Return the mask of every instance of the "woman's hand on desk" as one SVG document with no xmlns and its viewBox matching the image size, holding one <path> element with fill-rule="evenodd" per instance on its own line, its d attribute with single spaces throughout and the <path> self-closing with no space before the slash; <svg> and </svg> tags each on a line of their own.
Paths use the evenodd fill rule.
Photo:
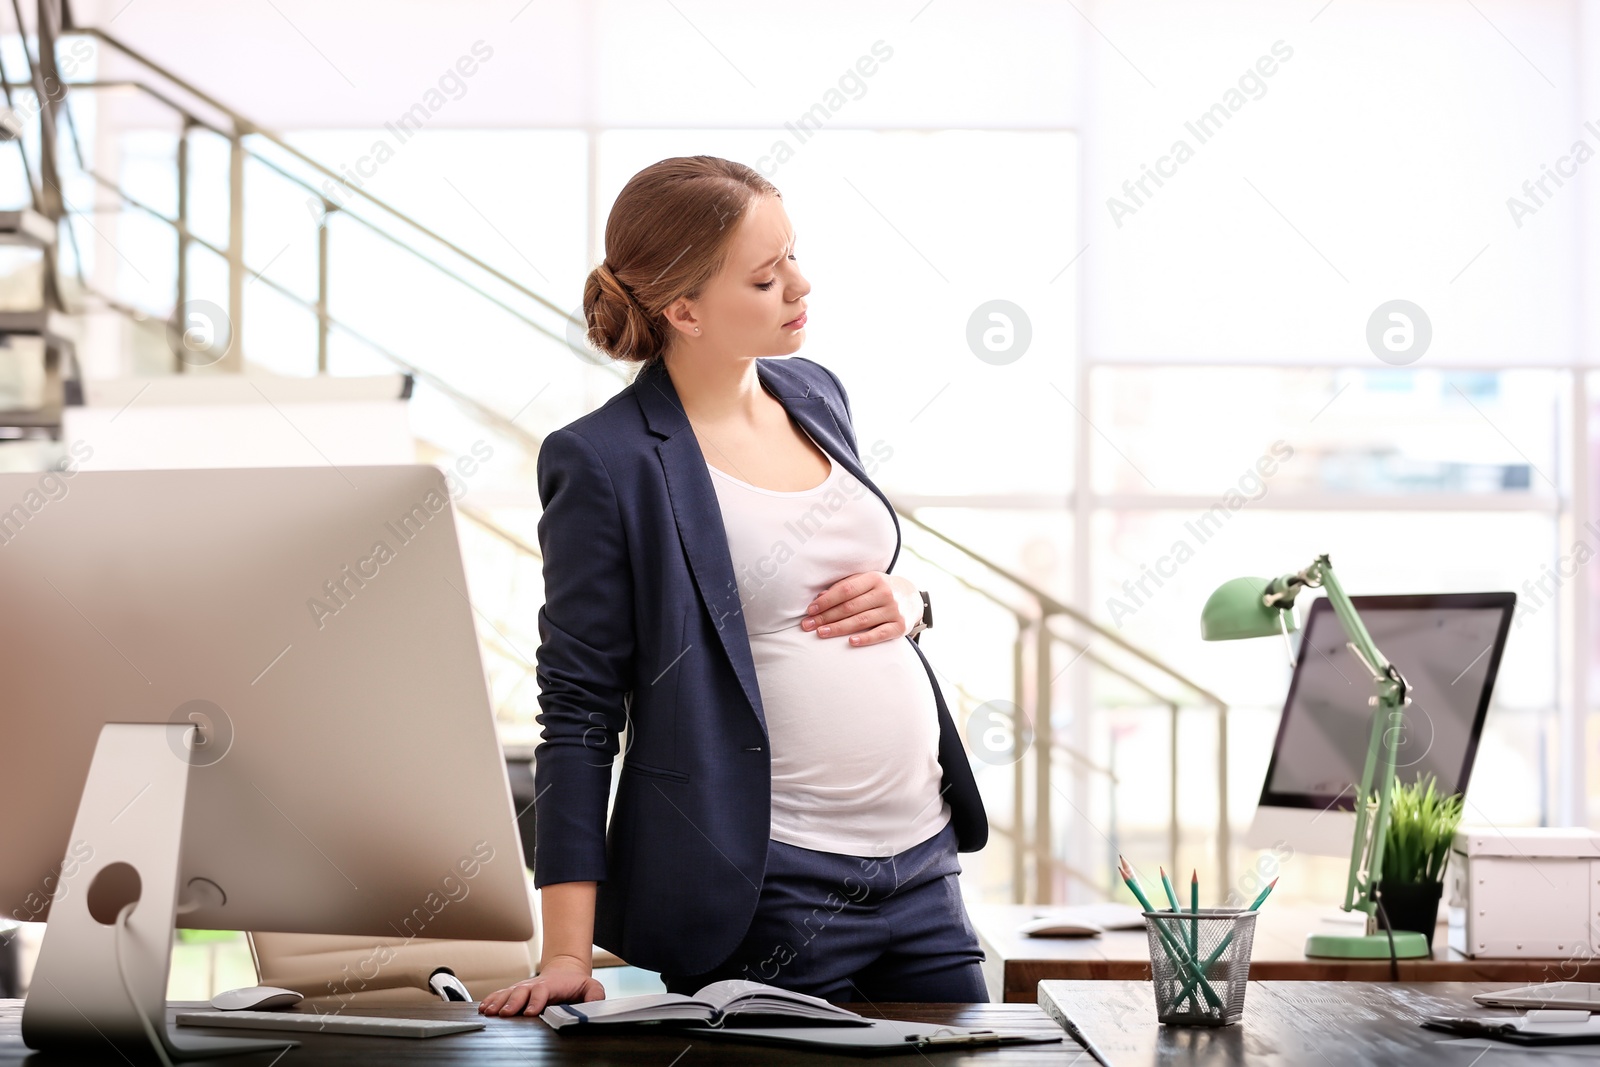
<svg viewBox="0 0 1600 1067">
<path fill-rule="evenodd" d="M 485 996 L 478 1004 L 480 1014 L 501 1016 L 538 1015 L 550 1004 L 577 1003 L 604 999 L 606 995 L 603 985 L 592 977 L 591 968 L 582 962 L 564 957 L 557 957 L 546 963 L 537 976 Z"/>
<path fill-rule="evenodd" d="M 823 638 L 849 635 L 851 645 L 866 645 L 903 637 L 922 616 L 923 607 L 917 585 L 907 578 L 882 572 L 862 572 L 848 577 L 836 583 L 813 600 L 800 624 L 803 630 L 816 632 Z"/>
</svg>

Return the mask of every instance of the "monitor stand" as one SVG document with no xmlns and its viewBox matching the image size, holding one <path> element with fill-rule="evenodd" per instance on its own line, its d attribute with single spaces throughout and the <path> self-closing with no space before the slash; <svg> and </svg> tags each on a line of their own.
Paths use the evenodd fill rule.
<svg viewBox="0 0 1600 1067">
<path fill-rule="evenodd" d="M 106 723 L 101 730 L 74 822 L 66 860 L 56 877 L 47 926 L 23 1011 L 22 1034 L 26 1046 L 38 1050 L 106 1053 L 104 1047 L 148 1049 L 157 1040 L 174 1060 L 277 1050 L 298 1044 L 287 1040 L 221 1038 L 175 1032 L 167 1026 L 166 993 L 174 928 L 180 910 L 178 897 L 184 813 L 193 764 L 189 742 L 198 729 L 192 724 Z M 220 897 L 221 889 L 201 878 L 197 887 Z M 128 904 L 135 904 L 118 931 L 117 920 Z"/>
</svg>

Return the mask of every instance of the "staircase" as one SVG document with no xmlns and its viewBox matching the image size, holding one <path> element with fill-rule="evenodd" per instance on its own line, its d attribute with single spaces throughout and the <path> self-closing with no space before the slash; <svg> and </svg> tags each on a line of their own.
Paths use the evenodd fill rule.
<svg viewBox="0 0 1600 1067">
<path fill-rule="evenodd" d="M 537 740 L 537 614 L 543 595 L 534 466 L 543 428 L 560 427 L 624 384 L 627 374 L 585 346 L 583 325 L 555 302 L 366 191 L 101 29 L 50 24 L 51 3 L 42 2 L 25 81 L 0 74 L 26 128 L 8 142 L 29 181 L 32 202 L 0 214 L 0 248 L 28 250 L 38 285 L 23 267 L 0 272 L 0 438 L 32 442 L 31 460 L 45 466 L 61 442 L 62 411 L 85 398 L 77 351 L 107 343 L 145 376 L 256 373 L 264 335 L 248 314 L 247 291 L 260 286 L 303 322 L 318 378 L 398 372 L 407 377 L 417 460 L 449 469 L 462 457 L 478 457 L 456 509 L 496 717 L 508 752 L 530 751 Z M 929 647 L 955 721 L 964 729 L 995 833 L 979 873 L 986 897 L 1036 903 L 1112 896 L 1116 851 L 1148 849 L 1198 867 L 1212 886 L 1232 881 L 1226 763 L 1227 704 L 1151 654 L 899 507 L 906 557 L 943 607 Z M 172 122 L 171 205 L 169 212 L 96 163 L 83 131 L 99 93 L 132 94 Z M 168 229 L 177 254 L 168 300 L 141 302 L 88 279 L 78 242 L 109 214 Z M 279 184 L 304 201 L 317 261 L 315 285 L 299 290 L 264 273 L 270 263 L 246 262 L 247 175 Z M 1126 822 L 1126 769 L 1116 766 L 1116 741 L 1131 729 L 1170 733 L 1168 817 L 1160 824 Z M 1177 724 L 1195 714 L 1214 720 L 1218 739 L 1216 826 L 1184 825 L 1177 809 Z M 88 39 L 104 62 L 136 73 L 111 80 L 67 79 L 65 96 L 45 106 L 25 106 L 66 41 Z M 228 158 L 225 238 L 196 216 L 193 157 L 203 152 Z M 463 322 L 472 323 L 473 346 L 507 345 L 527 355 L 516 371 L 487 381 L 455 356 Z M 426 287 L 427 303 L 394 294 L 376 301 L 339 281 L 374 263 Z M 1061 677 L 1068 668 L 1093 672 L 1091 707 L 1071 708 Z M 209 334 L 196 348 L 175 344 L 193 320 Z M 94 217 L 60 190 L 91 190 Z M 1147 767 L 1135 780 L 1140 797 L 1153 792 Z M 13 280 L 32 301 L 11 310 Z M 1096 740 L 1087 750 L 1068 743 L 1074 733 Z M 207 290 L 202 275 L 224 279 Z"/>
<path fill-rule="evenodd" d="M 0 328 L 0 349 L 4 349 L 0 375 L 0 438 L 40 432 L 58 439 L 64 407 L 82 402 L 80 380 L 74 361 L 76 347 L 67 333 L 53 267 L 57 234 L 56 223 L 29 206 L 0 213 Z"/>
</svg>

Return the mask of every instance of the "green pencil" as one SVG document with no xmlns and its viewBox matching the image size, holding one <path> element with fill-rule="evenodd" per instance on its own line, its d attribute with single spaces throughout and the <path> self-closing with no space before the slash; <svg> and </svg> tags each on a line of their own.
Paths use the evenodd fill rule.
<svg viewBox="0 0 1600 1067">
<path fill-rule="evenodd" d="M 1148 898 L 1144 893 L 1127 861 L 1119 853 L 1119 873 L 1128 887 L 1145 911 L 1155 911 Z"/>
<path fill-rule="evenodd" d="M 1151 919 L 1159 938 L 1179 967 L 1188 971 L 1191 977 L 1185 989 L 1191 997 L 1195 979 L 1199 979 L 1199 988 L 1214 1009 L 1222 1010 L 1221 1002 L 1194 960 L 1159 922 Z M 1147 912 L 1156 911 L 1138 883 L 1131 867 L 1123 857 L 1119 855 L 1119 872 L 1129 889 Z"/>
<path fill-rule="evenodd" d="M 1202 974 L 1208 971 L 1232 941 L 1233 935 L 1231 931 L 1200 966 L 1200 970 Z M 1265 887 L 1251 905 L 1248 911 L 1256 911 L 1271 893 L 1277 882 L 1276 878 Z M 1185 995 L 1189 995 L 1194 979 L 1188 979 L 1180 992 L 1176 1003 L 1180 1003 Z"/>
<path fill-rule="evenodd" d="M 1177 898 L 1173 884 L 1163 867 L 1158 867 L 1163 887 L 1173 912 L 1178 912 L 1182 910 Z"/>
<path fill-rule="evenodd" d="M 1197 869 L 1192 872 L 1190 902 L 1190 911 L 1192 915 L 1197 915 L 1199 907 L 1199 895 Z M 1193 919 L 1189 925 L 1190 949 L 1191 955 L 1198 955 L 1198 919 Z"/>
<path fill-rule="evenodd" d="M 1191 959 L 1197 958 L 1196 931 L 1196 921 L 1192 920 L 1179 928 L 1179 938 L 1188 952 Z M 1165 893 L 1174 913 L 1181 913 L 1182 909 L 1173 884 L 1163 866 L 1158 868 Z M 1200 1005 L 1194 1004 L 1197 1011 Z"/>
<path fill-rule="evenodd" d="M 1253 911 L 1258 910 L 1273 890 L 1278 880 L 1276 878 L 1264 888 L 1253 902 L 1248 910 Z"/>
</svg>

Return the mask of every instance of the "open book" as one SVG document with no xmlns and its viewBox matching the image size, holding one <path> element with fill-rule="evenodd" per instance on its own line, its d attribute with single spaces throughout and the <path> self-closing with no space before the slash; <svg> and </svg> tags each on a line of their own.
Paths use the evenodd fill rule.
<svg viewBox="0 0 1600 1067">
<path fill-rule="evenodd" d="M 686 1022 L 703 1026 L 772 1025 L 773 1016 L 795 1023 L 806 1022 L 831 1025 L 870 1026 L 870 1019 L 819 998 L 748 980 L 726 980 L 707 985 L 691 996 L 668 993 L 609 999 L 577 1004 L 555 1004 L 542 1011 L 541 1018 L 553 1028 L 641 1023 Z"/>
</svg>

